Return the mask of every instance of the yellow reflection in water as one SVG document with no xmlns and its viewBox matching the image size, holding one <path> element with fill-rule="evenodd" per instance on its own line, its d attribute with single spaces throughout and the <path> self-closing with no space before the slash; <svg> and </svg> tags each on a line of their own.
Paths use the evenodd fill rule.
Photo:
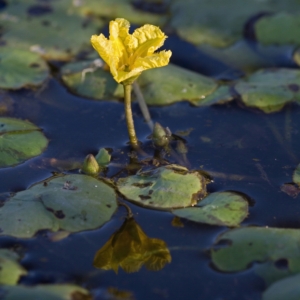
<svg viewBox="0 0 300 300">
<path fill-rule="evenodd" d="M 163 240 L 148 237 L 143 231 L 133 218 L 127 218 L 120 229 L 113 234 L 105 245 L 100 249 L 97 252 L 94 259 L 94 267 L 106 270 L 112 269 L 117 273 L 120 266 L 126 273 L 137 272 L 144 265 L 148 270 L 155 271 L 161 270 L 166 264 L 171 262 L 171 256 L 166 244 Z"/>
</svg>

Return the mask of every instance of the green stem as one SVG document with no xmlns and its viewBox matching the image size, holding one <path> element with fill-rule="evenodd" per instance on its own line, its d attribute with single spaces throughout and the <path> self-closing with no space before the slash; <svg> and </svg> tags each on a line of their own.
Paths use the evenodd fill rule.
<svg viewBox="0 0 300 300">
<path fill-rule="evenodd" d="M 124 89 L 124 95 L 125 113 L 127 126 L 130 142 L 130 143 L 135 149 L 138 145 L 138 142 L 135 131 L 133 119 L 132 115 L 131 104 L 131 91 L 132 85 L 130 84 L 126 84 L 128 85 L 123 85 Z"/>
</svg>

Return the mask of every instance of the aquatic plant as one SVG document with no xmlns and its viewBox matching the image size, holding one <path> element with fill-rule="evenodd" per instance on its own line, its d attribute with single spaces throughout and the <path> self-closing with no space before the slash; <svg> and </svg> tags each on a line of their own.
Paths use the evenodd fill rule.
<svg viewBox="0 0 300 300">
<path fill-rule="evenodd" d="M 124 87 L 125 112 L 130 142 L 133 147 L 137 147 L 138 143 L 134 127 L 131 108 L 131 91 L 133 82 L 137 79 L 144 70 L 166 66 L 172 54 L 170 50 L 166 51 L 154 52 L 162 46 L 167 36 L 156 26 L 147 24 L 135 30 L 133 34 L 129 34 L 130 23 L 126 19 L 119 18 L 109 23 L 109 40 L 103 34 L 91 36 L 91 41 L 92 45 L 109 67 L 114 79 Z"/>
</svg>

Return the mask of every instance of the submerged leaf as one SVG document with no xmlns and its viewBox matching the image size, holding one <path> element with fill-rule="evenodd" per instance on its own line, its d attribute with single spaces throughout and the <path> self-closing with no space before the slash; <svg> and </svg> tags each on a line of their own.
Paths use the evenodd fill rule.
<svg viewBox="0 0 300 300">
<path fill-rule="evenodd" d="M 171 256 L 165 242 L 162 240 L 154 238 L 149 238 L 143 231 L 133 218 L 130 218 L 125 220 L 121 228 L 111 236 L 107 243 L 100 249 L 97 252 L 94 259 L 94 267 L 106 270 L 112 269 L 117 273 L 120 266 L 126 273 L 138 272 L 143 265 L 149 270 L 156 271 L 161 270 L 166 264 L 171 262 Z"/>
<path fill-rule="evenodd" d="M 21 285 L 10 287 L 12 286 L 1 286 L 0 291 L 3 292 L 3 300 L 14 300 L 18 299 L 27 300 L 39 299 L 48 300 L 73 300 L 77 299 L 84 300 L 91 300 L 92 298 L 87 290 L 75 285 L 59 284 L 55 284 L 51 285 L 42 284 L 35 286 L 21 286 Z"/>
<path fill-rule="evenodd" d="M 0 249 L 0 284 L 3 285 L 14 285 L 18 282 L 20 277 L 27 274 L 27 271 L 17 262 L 20 258 L 18 254 L 7 249 Z"/>
<path fill-rule="evenodd" d="M 43 229 L 48 229 L 55 232 L 60 229 L 71 232 L 75 232 L 97 228 L 101 226 L 110 219 L 117 207 L 115 190 L 103 182 L 86 175 L 67 175 L 34 185 L 27 190 L 17 193 L 5 202 L 0 209 L 0 225 L 1 231 L 0 235 L 9 235 L 22 238 L 29 238 L 35 235 L 36 232 Z"/>
<path fill-rule="evenodd" d="M 245 197 L 233 192 L 216 192 L 209 195 L 199 202 L 194 207 L 190 207 L 181 209 L 177 209 L 172 212 L 176 216 L 187 219 L 193 221 L 207 224 L 225 226 L 237 226 L 247 217 L 248 211 L 248 203 Z"/>
<path fill-rule="evenodd" d="M 18 119 L 1 117 L 0 120 L 0 167 L 6 167 L 18 164 L 28 159 L 38 155 L 42 153 L 48 144 L 47 140 L 38 127 L 31 123 L 27 121 L 23 121 Z"/>
<path fill-rule="evenodd" d="M 205 178 L 196 171 L 189 171 L 183 167 L 175 165 L 167 165 L 169 166 L 160 167 L 150 170 L 125 178 L 120 178 L 117 182 L 117 187 L 120 193 L 124 195 L 129 200 L 140 205 L 152 208 L 163 209 L 167 209 L 190 206 L 195 204 L 206 195 L 206 185 Z"/>
</svg>

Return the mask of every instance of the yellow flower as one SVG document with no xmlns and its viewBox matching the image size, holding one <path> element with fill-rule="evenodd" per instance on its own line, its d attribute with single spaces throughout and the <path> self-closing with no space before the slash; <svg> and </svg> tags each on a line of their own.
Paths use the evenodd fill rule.
<svg viewBox="0 0 300 300">
<path fill-rule="evenodd" d="M 154 238 L 149 238 L 143 231 L 133 218 L 130 218 L 125 220 L 125 221 L 121 228 L 111 236 L 107 243 L 100 249 L 97 252 L 94 259 L 94 266 L 101 269 L 108 270 L 113 269 L 117 274 L 119 266 L 127 273 L 137 272 L 144 265 L 149 270 L 157 271 L 163 268 L 165 264 L 171 262 L 171 256 L 165 242 L 162 240 Z"/>
<path fill-rule="evenodd" d="M 114 79 L 119 83 L 126 84 L 132 84 L 135 79 L 145 70 L 164 66 L 168 64 L 172 53 L 171 51 L 163 51 L 156 53 L 154 52 L 162 46 L 167 36 L 156 26 L 147 24 L 135 30 L 133 34 L 129 34 L 130 23 L 127 20 L 120 18 L 110 22 L 109 29 L 110 35 L 108 40 L 102 33 L 98 36 L 94 34 L 91 38 L 92 45 L 109 67 Z"/>
</svg>

